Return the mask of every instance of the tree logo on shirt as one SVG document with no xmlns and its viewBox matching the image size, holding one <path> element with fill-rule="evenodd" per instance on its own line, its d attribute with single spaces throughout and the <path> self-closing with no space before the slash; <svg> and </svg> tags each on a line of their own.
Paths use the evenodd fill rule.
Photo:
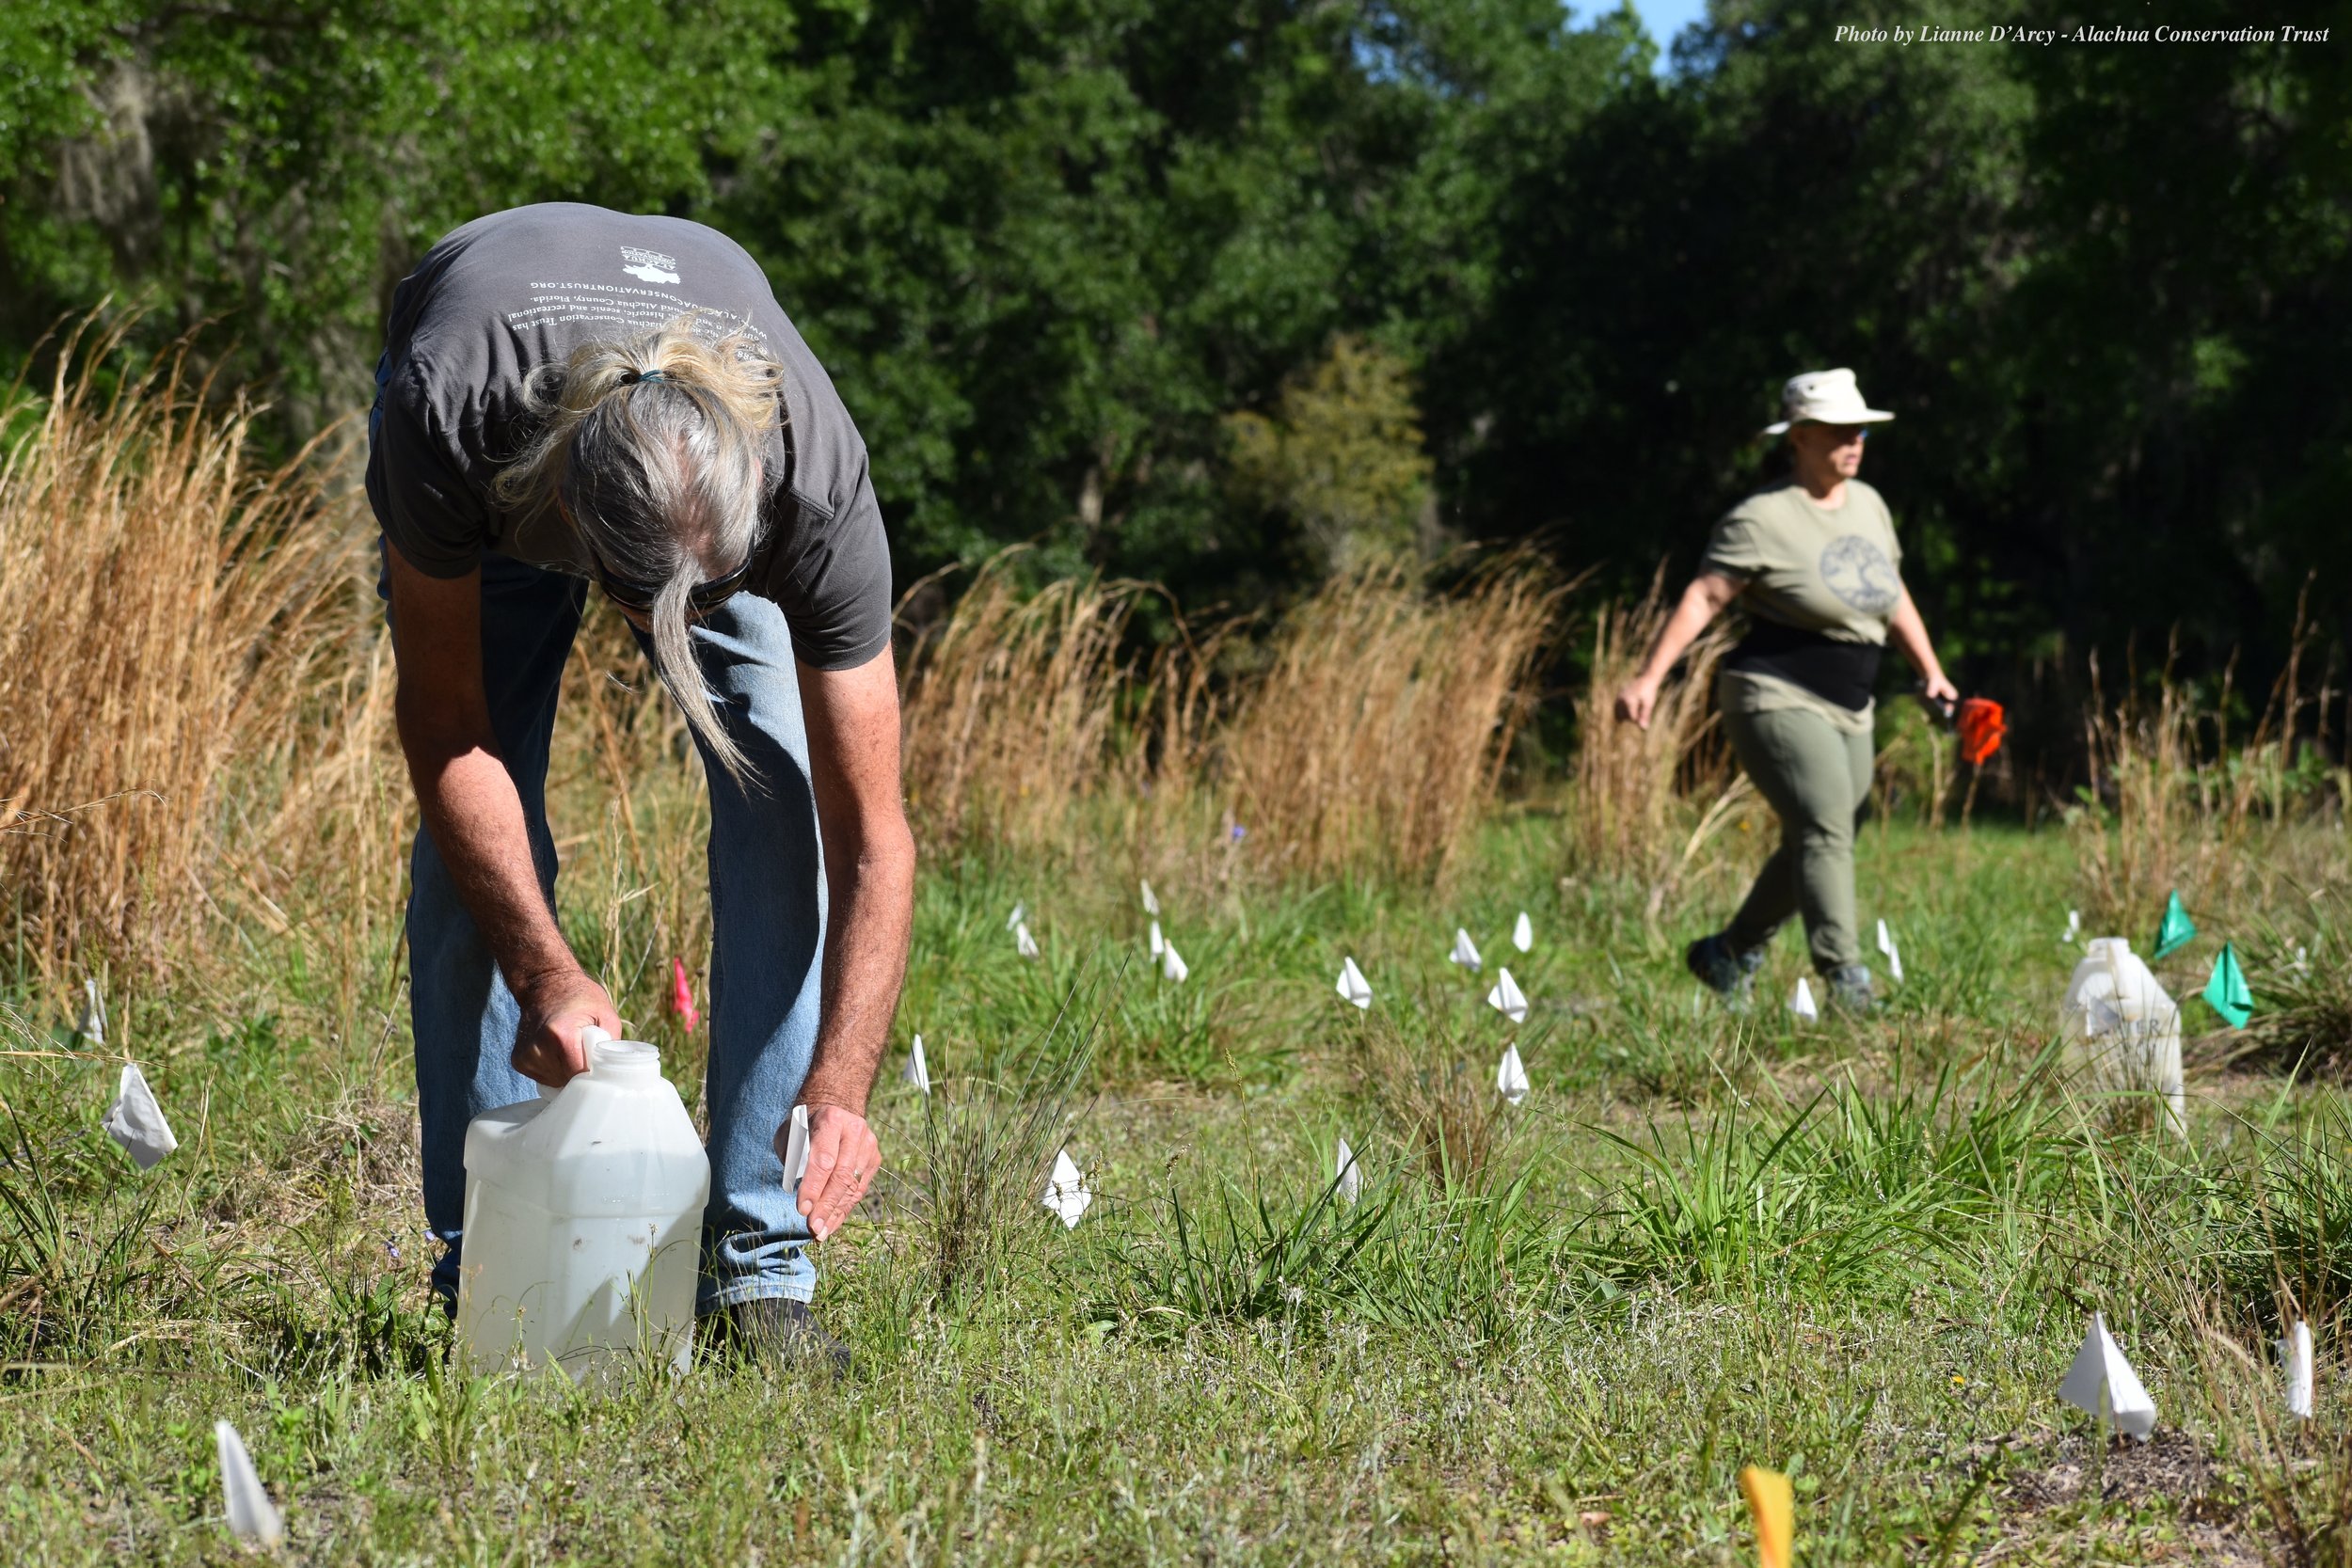
<svg viewBox="0 0 2352 1568">
<path fill-rule="evenodd" d="M 674 257 L 636 247 L 622 246 L 623 271 L 647 283 L 675 284 L 682 281 Z"/>
<path fill-rule="evenodd" d="M 1874 542 L 1851 533 L 1834 540 L 1823 550 L 1818 566 L 1825 585 L 1848 607 L 1865 615 L 1881 616 L 1890 613 L 1899 601 L 1901 589 L 1900 578 L 1893 563 Z"/>
</svg>

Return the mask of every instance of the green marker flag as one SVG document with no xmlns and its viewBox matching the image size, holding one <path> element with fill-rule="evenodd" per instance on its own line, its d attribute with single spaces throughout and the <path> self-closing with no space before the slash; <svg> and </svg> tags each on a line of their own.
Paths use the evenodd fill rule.
<svg viewBox="0 0 2352 1568">
<path fill-rule="evenodd" d="M 2153 958 L 2157 960 L 2165 958 L 2195 939 L 2197 930 L 2175 890 L 2170 894 L 2155 940 Z"/>
<path fill-rule="evenodd" d="M 2253 998 L 2233 944 L 2225 944 L 2215 965 L 2202 997 L 2233 1028 L 2244 1028 L 2253 1012 Z"/>
</svg>

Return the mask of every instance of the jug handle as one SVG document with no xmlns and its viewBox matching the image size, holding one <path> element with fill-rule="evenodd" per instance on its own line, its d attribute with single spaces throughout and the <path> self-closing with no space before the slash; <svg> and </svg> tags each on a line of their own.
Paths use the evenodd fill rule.
<svg viewBox="0 0 2352 1568">
<path fill-rule="evenodd" d="M 601 1043 L 609 1043 L 612 1037 L 599 1026 L 591 1024 L 581 1027 L 580 1038 L 583 1053 Z M 561 1088 L 537 1082 L 535 1086 L 540 1100 L 554 1100 L 561 1092 Z"/>
</svg>

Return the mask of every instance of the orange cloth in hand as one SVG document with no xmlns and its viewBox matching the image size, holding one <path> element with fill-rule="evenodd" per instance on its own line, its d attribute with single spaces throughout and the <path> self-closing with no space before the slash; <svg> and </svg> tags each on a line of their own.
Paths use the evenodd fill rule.
<svg viewBox="0 0 2352 1568">
<path fill-rule="evenodd" d="M 2000 704 L 1988 699 L 1971 697 L 1961 704 L 1956 717 L 1963 759 L 1973 767 L 1980 767 L 1997 752 L 2007 732 L 2005 710 Z"/>
</svg>

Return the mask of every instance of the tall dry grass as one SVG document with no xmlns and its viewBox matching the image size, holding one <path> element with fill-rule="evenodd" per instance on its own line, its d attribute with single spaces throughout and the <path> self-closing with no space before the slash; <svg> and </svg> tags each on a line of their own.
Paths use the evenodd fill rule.
<svg viewBox="0 0 2352 1568">
<path fill-rule="evenodd" d="M 250 467 L 246 442 L 253 408 L 240 398 L 216 407 L 179 356 L 137 371 L 122 352 L 127 322 L 105 327 L 91 318 L 71 332 L 46 390 L 10 389 L 0 416 L 8 439 L 0 475 L 0 912 L 19 951 L 43 973 L 104 956 L 151 968 L 167 964 L 192 914 L 211 902 L 241 901 L 266 923 L 291 924 L 271 890 L 273 855 L 319 847 L 319 832 L 288 843 L 285 825 L 374 778 L 378 723 L 389 716 L 389 661 L 373 651 L 358 586 L 366 538 L 349 499 L 333 493 L 307 454 L 271 472 Z M 228 788 L 233 778 L 278 781 L 250 793 Z"/>
<path fill-rule="evenodd" d="M 1227 826 L 1244 830 L 1249 863 L 1272 874 L 1319 876 L 1367 869 L 1441 877 L 1493 800 L 1512 738 L 1534 705 L 1528 681 L 1565 592 L 1529 557 L 1517 554 L 1492 563 L 1457 594 L 1429 594 L 1413 575 L 1390 565 L 1336 578 L 1280 622 L 1261 668 L 1233 674 L 1219 667 L 1233 627 L 1196 640 L 1185 630 L 1144 664 L 1120 650 L 1143 585 L 1072 579 L 1024 597 L 1000 556 L 984 568 L 946 622 L 911 653 L 902 699 L 908 798 L 928 842 L 997 841 L 1033 849 L 1067 846 L 1082 810 L 1111 806 L 1145 873 L 1192 880 L 1226 876 L 1233 863 Z"/>
<path fill-rule="evenodd" d="M 1216 752 L 1217 783 L 1263 859 L 1286 871 L 1323 877 L 1359 867 L 1443 879 L 1494 799 L 1513 737 L 1534 708 L 1528 680 L 1551 632 L 1565 591 L 1530 554 L 1515 553 L 1489 563 L 1463 592 L 1431 595 L 1401 569 L 1381 566 L 1337 578 L 1286 618 L 1275 640 L 1270 666 L 1238 694 Z"/>
<path fill-rule="evenodd" d="M 1065 837 L 1079 801 L 1109 775 L 1122 701 L 1136 684 L 1135 673 L 1120 657 L 1120 646 L 1140 587 L 1091 578 L 1064 580 L 1025 596 L 1013 578 L 1017 551 L 999 555 L 983 566 L 948 618 L 911 652 L 902 680 L 902 759 L 909 804 L 930 843 L 954 844 L 978 838 L 1040 848 Z"/>
<path fill-rule="evenodd" d="M 2148 689 L 2129 678 L 2122 697 L 2107 700 L 2095 654 L 2090 664 L 2092 693 L 2082 722 L 2089 778 L 2068 820 L 2076 847 L 2086 912 L 2109 929 L 2151 927 L 2168 895 L 2176 890 L 2192 905 L 2239 902 L 2280 867 L 2272 863 L 2273 846 L 2254 844 L 2257 826 L 2284 822 L 2333 793 L 2342 811 L 2347 785 L 2342 771 L 2321 767 L 2307 718 L 2324 721 L 2335 693 L 2324 675 L 2316 691 L 2305 689 L 2304 656 L 2309 638 L 2304 606 L 2298 605 L 2290 658 L 2272 688 L 2250 736 L 2234 742 L 2230 728 L 2234 664 L 2224 674 L 2217 696 L 2208 706 L 2173 675 L 2170 658 Z"/>
<path fill-rule="evenodd" d="M 1753 792 L 1744 776 L 1735 771 L 1711 703 L 1715 671 L 1735 639 L 1721 618 L 1693 642 L 1676 675 L 1661 688 L 1648 730 L 1617 721 L 1613 709 L 1617 692 L 1633 678 L 1672 611 L 1662 566 L 1643 599 L 1631 606 L 1605 605 L 1595 619 L 1587 686 L 1579 708 L 1579 734 L 1572 765 L 1573 800 L 1568 837 L 1571 860 L 1581 876 L 1629 879 L 1647 889 L 1649 913 L 1659 914 L 1709 841 Z"/>
</svg>

